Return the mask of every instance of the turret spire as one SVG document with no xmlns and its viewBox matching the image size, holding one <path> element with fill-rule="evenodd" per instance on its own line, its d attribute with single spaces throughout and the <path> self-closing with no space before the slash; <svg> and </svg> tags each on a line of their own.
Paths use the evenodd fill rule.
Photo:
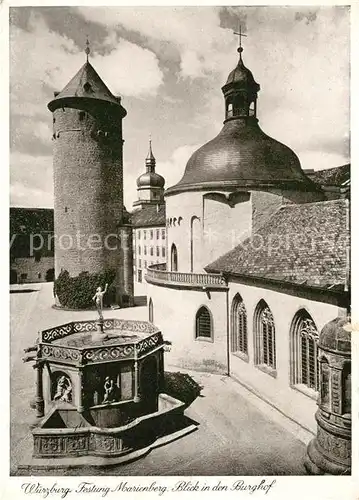
<svg viewBox="0 0 359 500">
<path fill-rule="evenodd" d="M 151 133 L 149 136 L 149 150 L 146 159 L 146 168 L 147 172 L 155 172 L 156 160 L 153 154 L 152 149 L 152 142 Z"/>
<path fill-rule="evenodd" d="M 88 63 L 89 57 L 89 55 L 91 51 L 90 49 L 90 45 L 88 36 L 87 34 L 86 41 L 86 46 L 85 50 L 86 56 L 86 60 Z"/>
<path fill-rule="evenodd" d="M 238 32 L 234 31 L 233 33 L 236 35 L 238 35 L 239 41 L 239 46 L 237 50 L 237 51 L 240 55 L 240 60 L 242 60 L 242 56 L 241 55 L 243 51 L 242 42 L 242 37 L 247 37 L 247 35 L 243 34 L 241 30 L 241 25 L 239 25 Z"/>
</svg>

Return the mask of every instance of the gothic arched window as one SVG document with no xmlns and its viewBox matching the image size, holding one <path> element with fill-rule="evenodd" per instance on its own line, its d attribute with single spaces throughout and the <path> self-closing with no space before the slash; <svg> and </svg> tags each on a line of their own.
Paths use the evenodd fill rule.
<svg viewBox="0 0 359 500">
<path fill-rule="evenodd" d="M 196 338 L 212 339 L 212 320 L 211 315 L 207 307 L 203 306 L 197 311 L 196 318 L 196 324 L 195 326 L 196 330 L 195 334 Z"/>
<path fill-rule="evenodd" d="M 171 247 L 171 271 L 178 271 L 178 258 L 176 245 L 173 243 Z"/>
<path fill-rule="evenodd" d="M 257 306 L 255 313 L 254 323 L 255 327 L 255 364 L 259 366 L 264 365 L 274 370 L 276 369 L 276 357 L 275 334 L 275 326 L 273 316 L 271 311 L 267 304 L 264 300 L 261 300 Z"/>
<path fill-rule="evenodd" d="M 292 372 L 291 383 L 295 385 L 302 384 L 313 390 L 318 391 L 319 385 L 319 367 L 317 347 L 318 343 L 319 335 L 317 328 L 313 320 L 307 311 L 302 308 L 295 316 L 292 323 L 291 332 L 291 360 Z"/>
<path fill-rule="evenodd" d="M 243 354 L 248 355 L 248 346 L 247 323 L 247 315 L 245 306 L 243 301 L 240 295 L 237 293 L 232 302 L 231 327 L 231 352 L 236 353 L 238 352 Z"/>
</svg>

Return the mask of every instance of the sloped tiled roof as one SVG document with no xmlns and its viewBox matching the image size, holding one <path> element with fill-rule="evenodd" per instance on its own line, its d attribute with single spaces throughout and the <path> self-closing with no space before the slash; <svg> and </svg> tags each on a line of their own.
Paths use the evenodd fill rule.
<svg viewBox="0 0 359 500">
<path fill-rule="evenodd" d="M 350 179 L 350 164 L 340 166 L 324 170 L 315 171 L 309 175 L 310 179 L 317 184 L 324 186 L 336 186 L 340 187 L 344 183 Z"/>
<path fill-rule="evenodd" d="M 85 63 L 76 74 L 64 88 L 49 104 L 49 108 L 51 111 L 55 108 L 58 101 L 62 101 L 64 99 L 72 98 L 76 97 L 94 99 L 108 102 L 116 105 L 120 105 L 120 99 L 114 96 L 100 77 L 94 68 L 89 62 L 85 62 Z"/>
<path fill-rule="evenodd" d="M 322 288 L 334 287 L 341 290 L 346 283 L 348 259 L 349 236 L 347 200 L 339 199 L 335 200 L 299 205 L 290 205 L 281 207 L 264 226 L 259 229 L 257 233 L 206 267 L 206 272 L 222 272 L 234 275 L 258 278 Z"/>
<path fill-rule="evenodd" d="M 142 209 L 134 211 L 131 215 L 131 222 L 134 227 L 146 227 L 165 226 L 165 207 L 164 203 L 159 205 L 152 205 L 144 206 Z"/>
</svg>

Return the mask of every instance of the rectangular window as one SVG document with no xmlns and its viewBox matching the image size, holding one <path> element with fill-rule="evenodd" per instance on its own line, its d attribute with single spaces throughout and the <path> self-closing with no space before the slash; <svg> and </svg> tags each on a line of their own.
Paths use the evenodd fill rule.
<svg viewBox="0 0 359 500">
<path fill-rule="evenodd" d="M 164 240 L 166 238 L 166 234 L 165 229 L 162 229 L 162 239 Z"/>
<path fill-rule="evenodd" d="M 138 246 L 138 255 L 141 255 L 141 246 Z"/>
<path fill-rule="evenodd" d="M 159 229 L 158 228 L 156 231 L 156 239 L 158 240 L 160 236 L 159 232 L 160 233 Z"/>
<path fill-rule="evenodd" d="M 138 270 L 138 282 L 142 282 L 142 270 Z"/>
<path fill-rule="evenodd" d="M 162 257 L 165 257 L 166 255 L 166 251 L 165 247 L 162 247 Z"/>
<path fill-rule="evenodd" d="M 147 248 L 148 247 L 144 246 L 144 255 L 147 255 Z"/>
<path fill-rule="evenodd" d="M 144 240 L 146 240 L 147 233 L 145 229 L 144 232 Z"/>
<path fill-rule="evenodd" d="M 150 239 L 153 239 L 153 230 L 150 230 Z"/>
<path fill-rule="evenodd" d="M 141 239 L 141 230 L 137 230 L 137 233 L 138 239 Z"/>
<path fill-rule="evenodd" d="M 138 262 L 138 267 L 141 268 L 141 259 L 139 259 Z"/>
<path fill-rule="evenodd" d="M 156 248 L 156 256 L 159 257 L 160 255 L 160 250 L 158 245 Z"/>
<path fill-rule="evenodd" d="M 150 255 L 153 256 L 154 252 L 153 253 L 153 248 L 151 245 L 150 250 Z"/>
<path fill-rule="evenodd" d="M 145 259 L 144 264 L 144 268 L 147 269 L 147 262 Z"/>
</svg>

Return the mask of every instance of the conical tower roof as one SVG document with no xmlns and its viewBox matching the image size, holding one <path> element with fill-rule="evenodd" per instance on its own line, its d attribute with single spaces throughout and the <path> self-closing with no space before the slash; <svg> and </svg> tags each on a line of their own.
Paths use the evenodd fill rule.
<svg viewBox="0 0 359 500">
<path fill-rule="evenodd" d="M 52 111 L 58 107 L 75 98 L 84 98 L 88 100 L 95 100 L 105 102 L 112 105 L 121 106 L 121 98 L 114 96 L 100 77 L 89 61 L 86 61 L 85 63 L 76 74 L 64 88 L 48 105 L 48 108 Z"/>
</svg>

